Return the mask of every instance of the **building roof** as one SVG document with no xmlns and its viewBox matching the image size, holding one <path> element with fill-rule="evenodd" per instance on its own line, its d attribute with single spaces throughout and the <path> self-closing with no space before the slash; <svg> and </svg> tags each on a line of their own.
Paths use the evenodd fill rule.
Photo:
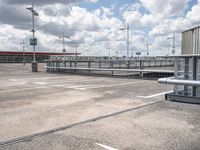
<svg viewBox="0 0 200 150">
<path fill-rule="evenodd" d="M 182 33 L 189 31 L 193 31 L 195 29 L 200 28 L 200 24 L 199 26 L 194 27 L 183 31 Z"/>
</svg>

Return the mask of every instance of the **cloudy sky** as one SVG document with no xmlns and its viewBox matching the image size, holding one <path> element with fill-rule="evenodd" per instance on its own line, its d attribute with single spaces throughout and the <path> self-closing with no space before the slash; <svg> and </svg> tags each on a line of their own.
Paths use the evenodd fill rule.
<svg viewBox="0 0 200 150">
<path fill-rule="evenodd" d="M 38 39 L 38 45 L 35 51 L 51 51 L 62 52 L 62 40 L 57 37 L 61 36 L 64 33 L 72 38 L 67 40 L 66 41 L 66 48 L 67 52 L 71 52 L 75 51 L 75 47 L 78 47 L 78 51 L 85 55 L 108 55 L 110 50 L 112 55 L 116 55 L 116 51 L 121 56 L 126 55 L 126 31 L 120 31 L 120 28 L 125 27 L 128 21 L 130 25 L 130 49 L 137 49 L 132 52 L 141 51 L 144 56 L 146 53 L 145 43 L 151 43 L 150 50 L 150 55 L 167 55 L 169 49 L 171 54 L 172 48 L 168 48 L 172 44 L 172 41 L 166 39 L 176 32 L 176 54 L 180 54 L 181 33 L 183 30 L 200 25 L 200 0 L 35 0 L 35 10 L 39 13 L 39 17 L 36 17 L 36 36 Z M 24 39 L 26 43 L 26 50 L 31 51 L 32 49 L 29 45 L 29 39 L 32 35 L 30 31 L 31 29 L 31 13 L 25 8 L 31 6 L 31 0 L 0 0 L 0 51 L 6 50 L 11 51 L 21 51 L 22 47 L 21 43 Z"/>
</svg>

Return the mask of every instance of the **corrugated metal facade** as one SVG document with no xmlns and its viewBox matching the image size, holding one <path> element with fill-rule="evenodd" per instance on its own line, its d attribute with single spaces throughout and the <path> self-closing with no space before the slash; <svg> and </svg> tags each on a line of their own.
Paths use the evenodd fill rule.
<svg viewBox="0 0 200 150">
<path fill-rule="evenodd" d="M 183 56 L 185 54 L 200 54 L 200 26 L 198 27 L 197 27 L 187 30 L 182 33 L 182 52 Z"/>
</svg>

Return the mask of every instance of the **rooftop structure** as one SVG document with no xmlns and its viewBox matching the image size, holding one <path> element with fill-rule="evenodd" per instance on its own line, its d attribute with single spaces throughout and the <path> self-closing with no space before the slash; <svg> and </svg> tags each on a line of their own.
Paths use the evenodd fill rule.
<svg viewBox="0 0 200 150">
<path fill-rule="evenodd" d="M 189 54 L 200 54 L 200 26 L 196 27 L 195 27 L 187 30 L 182 33 L 182 44 L 181 48 L 182 52 L 182 55 Z"/>
<path fill-rule="evenodd" d="M 174 89 L 172 93 L 168 94 L 166 94 L 166 98 L 167 100 L 176 101 L 186 102 L 193 103 L 199 103 L 200 105 L 200 55 L 184 55 L 182 56 L 176 56 L 175 59 L 175 70 L 174 77 L 172 78 L 167 78 L 159 79 L 158 81 L 161 83 L 169 84 L 173 84 L 174 85 Z"/>
</svg>

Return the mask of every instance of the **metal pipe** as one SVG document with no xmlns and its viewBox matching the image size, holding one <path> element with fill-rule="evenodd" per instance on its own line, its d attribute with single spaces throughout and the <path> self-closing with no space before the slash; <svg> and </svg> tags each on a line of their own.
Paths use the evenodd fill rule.
<svg viewBox="0 0 200 150">
<path fill-rule="evenodd" d="M 158 83 L 165 84 L 182 85 L 195 86 L 200 86 L 200 81 L 190 80 L 183 80 L 175 79 L 174 77 L 172 78 L 164 78 L 158 79 Z"/>
</svg>

